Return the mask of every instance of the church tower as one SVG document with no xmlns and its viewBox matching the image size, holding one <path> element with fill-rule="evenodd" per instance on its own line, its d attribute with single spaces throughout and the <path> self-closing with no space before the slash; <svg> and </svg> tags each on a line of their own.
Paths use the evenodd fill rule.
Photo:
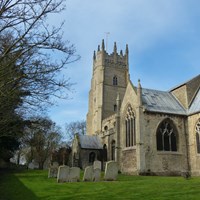
<svg viewBox="0 0 200 200">
<path fill-rule="evenodd" d="M 91 83 L 91 88 L 89 94 L 89 105 L 87 117 L 87 134 L 91 135 L 95 134 L 99 134 L 102 130 L 102 121 L 107 118 L 116 113 L 118 109 L 116 103 L 117 95 L 122 101 L 123 99 L 128 82 L 129 78 L 128 45 L 126 47 L 125 54 L 123 54 L 122 49 L 118 55 L 117 46 L 114 42 L 114 49 L 112 54 L 108 54 L 105 49 L 104 40 L 102 40 L 101 48 L 99 45 L 97 52 L 94 52 L 93 59 L 93 73 Z"/>
</svg>

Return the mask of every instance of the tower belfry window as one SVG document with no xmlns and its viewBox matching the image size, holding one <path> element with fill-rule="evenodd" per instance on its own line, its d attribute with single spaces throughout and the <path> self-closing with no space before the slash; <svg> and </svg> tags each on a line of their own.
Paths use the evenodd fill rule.
<svg viewBox="0 0 200 200">
<path fill-rule="evenodd" d="M 113 85 L 118 85 L 118 83 L 117 76 L 114 76 L 113 79 Z"/>
<path fill-rule="evenodd" d="M 196 143 L 197 149 L 197 153 L 200 153 L 200 118 L 197 123 L 195 128 L 196 134 Z"/>
</svg>

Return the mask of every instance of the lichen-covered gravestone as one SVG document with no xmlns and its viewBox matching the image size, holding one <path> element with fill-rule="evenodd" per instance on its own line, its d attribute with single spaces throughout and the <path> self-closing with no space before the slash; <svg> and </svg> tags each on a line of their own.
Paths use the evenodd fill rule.
<svg viewBox="0 0 200 200">
<path fill-rule="evenodd" d="M 93 166 L 87 166 L 85 169 L 83 179 L 83 181 L 92 181 L 93 175 Z"/>
<path fill-rule="evenodd" d="M 93 165 L 93 169 L 96 169 L 97 168 L 101 170 L 101 161 L 95 160 L 97 161 L 94 161 Z"/>
<path fill-rule="evenodd" d="M 69 180 L 69 174 L 70 168 L 67 166 L 61 166 L 58 168 L 57 181 L 59 183 L 68 182 Z"/>
<path fill-rule="evenodd" d="M 58 173 L 58 167 L 55 167 L 51 166 L 49 167 L 48 178 L 56 178 Z"/>
<path fill-rule="evenodd" d="M 57 177 L 59 164 L 57 162 L 53 162 L 53 164 L 49 167 L 48 178 L 56 178 Z"/>
<path fill-rule="evenodd" d="M 71 169 L 70 167 L 69 174 L 69 182 L 76 182 L 80 181 L 80 168 L 78 167 L 72 167 Z"/>
<path fill-rule="evenodd" d="M 105 173 L 104 178 L 104 180 L 111 181 L 113 181 L 117 179 L 118 171 L 118 167 L 117 162 L 113 161 L 110 161 L 106 163 Z"/>
<path fill-rule="evenodd" d="M 93 181 L 97 182 L 100 181 L 101 177 L 101 170 L 98 168 L 97 168 L 93 170 Z"/>
</svg>

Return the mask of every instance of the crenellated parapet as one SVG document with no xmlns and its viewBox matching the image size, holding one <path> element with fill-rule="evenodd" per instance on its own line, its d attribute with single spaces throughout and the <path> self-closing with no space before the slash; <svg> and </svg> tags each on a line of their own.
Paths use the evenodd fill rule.
<svg viewBox="0 0 200 200">
<path fill-rule="evenodd" d="M 105 49 L 104 40 L 102 40 L 102 45 L 100 46 L 99 44 L 98 47 L 97 52 L 94 51 L 93 60 L 93 67 L 94 69 L 99 66 L 109 67 L 122 68 L 129 68 L 129 61 L 128 63 L 129 56 L 128 45 L 126 45 L 125 54 L 121 49 L 119 53 L 117 51 L 117 45 L 115 41 L 113 51 L 110 55 Z"/>
</svg>

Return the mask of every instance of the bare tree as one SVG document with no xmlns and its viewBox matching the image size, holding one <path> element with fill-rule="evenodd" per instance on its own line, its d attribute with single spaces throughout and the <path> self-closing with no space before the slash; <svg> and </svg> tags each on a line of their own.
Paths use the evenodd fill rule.
<svg viewBox="0 0 200 200">
<path fill-rule="evenodd" d="M 62 32 L 63 22 L 57 27 L 48 25 L 47 20 L 49 15 L 59 13 L 65 9 L 64 0 L 1 0 L 0 5 L 0 76 L 5 77 L 7 72 L 4 70 L 14 63 L 21 70 L 17 77 L 9 83 L 19 80 L 20 87 L 26 92 L 26 94 L 23 99 L 23 105 L 27 108 L 40 106 L 40 110 L 45 103 L 50 103 L 50 96 L 59 97 L 66 97 L 68 93 L 60 90 L 64 88 L 69 90 L 71 85 L 70 80 L 57 75 L 66 65 L 77 60 L 80 56 L 75 55 L 75 47 L 68 42 L 62 40 Z M 4 88 L 0 84 L 0 93 L 5 93 Z M 6 41 L 6 45 L 2 44 Z"/>
<path fill-rule="evenodd" d="M 58 14 L 65 10 L 65 0 L 1 0 L 0 3 L 0 110 L 0 138 L 6 135 L 5 129 L 12 120 L 12 115 L 8 114 L 9 108 L 11 112 L 19 115 L 30 114 L 30 110 L 34 109 L 34 113 L 36 111 L 45 109 L 47 104 L 52 104 L 51 97 L 66 98 L 71 87 L 70 79 L 60 75 L 61 70 L 68 64 L 77 60 L 79 56 L 75 54 L 75 47 L 68 41 L 63 41 L 63 36 L 62 29 L 64 24 L 63 22 L 57 26 L 50 26 L 48 23 L 48 16 L 52 14 Z M 13 134 L 8 135 L 12 136 Z"/>
<path fill-rule="evenodd" d="M 86 133 L 86 121 L 84 120 L 80 121 L 78 121 L 67 123 L 65 124 L 66 130 L 66 136 L 69 144 L 70 143 L 71 143 L 74 138 L 75 135 L 77 134 L 81 135 L 85 135 Z"/>
<path fill-rule="evenodd" d="M 38 162 L 40 170 L 41 169 L 43 169 L 44 164 L 47 159 L 50 159 L 52 152 L 58 145 L 61 139 L 61 134 L 60 129 L 56 126 L 54 122 L 47 118 L 37 117 L 35 118 L 30 120 L 30 122 L 29 126 L 27 126 L 25 130 L 25 134 L 23 140 L 24 147 L 29 148 L 29 150 L 27 153 L 28 160 L 30 161 L 33 159 L 37 162 Z"/>
</svg>

